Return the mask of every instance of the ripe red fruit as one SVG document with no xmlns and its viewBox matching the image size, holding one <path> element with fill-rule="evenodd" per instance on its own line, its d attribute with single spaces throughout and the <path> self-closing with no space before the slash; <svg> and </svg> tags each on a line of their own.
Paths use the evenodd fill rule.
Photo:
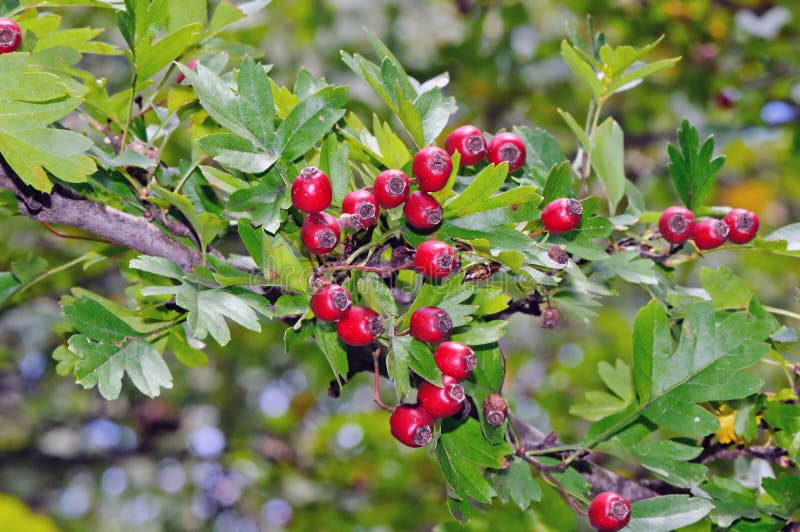
<svg viewBox="0 0 800 532">
<path fill-rule="evenodd" d="M 419 405 L 424 409 L 434 418 L 443 418 L 452 416 L 460 412 L 465 395 L 462 385 L 454 378 L 448 375 L 443 375 L 443 387 L 438 387 L 426 381 L 419 386 L 417 396 Z"/>
<path fill-rule="evenodd" d="M 412 336 L 419 341 L 427 343 L 438 343 L 448 338 L 454 325 L 450 316 L 445 310 L 431 305 L 426 307 L 422 307 L 413 312 L 410 322 L 410 331 Z"/>
<path fill-rule="evenodd" d="M 435 146 L 428 146 L 415 154 L 412 164 L 412 173 L 417 179 L 418 185 L 421 190 L 425 192 L 432 192 L 440 190 L 444 187 L 448 180 L 452 171 L 452 161 L 450 155 L 444 150 Z"/>
<path fill-rule="evenodd" d="M 560 234 L 572 230 L 580 224 L 582 212 L 582 206 L 580 202 L 574 199 L 568 198 L 559 198 L 548 203 L 543 210 L 541 217 L 543 224 L 548 231 L 553 234 Z"/>
<path fill-rule="evenodd" d="M 390 422 L 391 434 L 399 441 L 405 445 L 411 447 L 421 447 L 430 442 L 433 436 L 433 420 L 428 412 L 416 405 L 402 404 L 395 409 L 390 418 Z"/>
<path fill-rule="evenodd" d="M 380 211 L 376 198 L 372 193 L 365 189 L 359 189 L 345 195 L 342 205 L 342 212 L 346 214 L 350 214 L 355 216 L 363 228 L 366 228 L 376 224 Z"/>
<path fill-rule="evenodd" d="M 340 338 L 347 344 L 353 346 L 360 346 L 369 344 L 375 340 L 383 331 L 384 327 L 377 313 L 366 307 L 351 307 L 337 324 L 337 332 Z"/>
<path fill-rule="evenodd" d="M 662 237 L 668 242 L 672 244 L 681 244 L 687 241 L 691 237 L 695 219 L 693 213 L 684 207 L 678 206 L 673 206 L 664 210 L 659 219 L 659 227 Z"/>
<path fill-rule="evenodd" d="M 310 300 L 310 307 L 314 314 L 319 320 L 326 321 L 337 321 L 343 318 L 352 305 L 351 295 L 347 289 L 337 284 L 328 284 L 315 291 Z"/>
<path fill-rule="evenodd" d="M 440 344 L 434 352 L 434 359 L 437 366 L 444 375 L 448 375 L 459 380 L 465 379 L 470 375 L 477 365 L 477 358 L 473 350 L 468 346 L 458 342 L 448 341 Z"/>
<path fill-rule="evenodd" d="M 186 64 L 186 66 L 193 71 L 199 62 L 200 61 L 195 59 Z M 183 72 L 179 72 L 176 78 L 176 82 L 179 84 L 183 83 L 185 79 L 185 75 Z"/>
<path fill-rule="evenodd" d="M 8 18 L 0 18 L 0 54 L 10 53 L 18 50 L 21 44 L 22 36 L 22 32 L 19 25 L 14 21 Z"/>
<path fill-rule="evenodd" d="M 311 253 L 318 254 L 326 254 L 333 250 L 339 242 L 340 234 L 340 229 L 339 224 L 336 218 L 326 213 L 311 213 L 305 219 L 300 232 L 302 242 Z"/>
<path fill-rule="evenodd" d="M 756 214 L 749 210 L 737 208 L 732 210 L 723 218 L 723 222 L 728 226 L 729 232 L 727 239 L 736 244 L 744 244 L 750 241 L 756 236 L 759 226 L 759 220 Z"/>
<path fill-rule="evenodd" d="M 300 210 L 307 213 L 320 212 L 326 209 L 331 204 L 332 198 L 332 189 L 330 181 L 327 175 L 316 167 L 305 167 L 295 179 L 292 184 L 291 191 L 291 196 L 293 205 Z"/>
<path fill-rule="evenodd" d="M 615 532 L 625 527 L 631 519 L 631 511 L 629 502 L 622 496 L 613 492 L 603 492 L 595 496 L 591 502 L 588 511 L 589 520 L 592 526 L 598 529 L 599 532 Z"/>
<path fill-rule="evenodd" d="M 443 216 L 443 211 L 441 206 L 435 198 L 426 192 L 414 191 L 408 198 L 403 209 L 404 214 L 409 225 L 418 229 L 423 230 L 431 229 L 438 225 L 441 221 Z"/>
<path fill-rule="evenodd" d="M 373 187 L 373 192 L 380 206 L 387 208 L 394 208 L 405 202 L 409 196 L 410 186 L 409 180 L 406 174 L 400 170 L 392 169 L 381 172 L 376 178 Z"/>
<path fill-rule="evenodd" d="M 460 153 L 460 164 L 463 166 L 471 166 L 481 161 L 487 155 L 487 144 L 483 135 L 479 129 L 471 125 L 466 125 L 456 129 L 449 134 L 445 141 L 445 150 L 452 156 L 456 151 Z"/>
<path fill-rule="evenodd" d="M 721 220 L 713 219 L 706 219 L 695 223 L 693 228 L 692 237 L 698 249 L 703 250 L 713 249 L 722 245 L 729 234 L 730 230 L 727 224 Z"/>
<path fill-rule="evenodd" d="M 443 242 L 434 240 L 421 243 L 415 252 L 414 261 L 415 268 L 426 277 L 431 278 L 440 278 L 445 277 L 457 269 L 458 263 L 455 249 L 451 246 Z"/>
<path fill-rule="evenodd" d="M 526 148 L 524 143 L 520 137 L 513 133 L 505 132 L 494 136 L 489 144 L 487 157 L 489 162 L 497 165 L 504 161 L 508 162 L 510 173 L 520 168 L 524 163 L 526 158 Z"/>
</svg>

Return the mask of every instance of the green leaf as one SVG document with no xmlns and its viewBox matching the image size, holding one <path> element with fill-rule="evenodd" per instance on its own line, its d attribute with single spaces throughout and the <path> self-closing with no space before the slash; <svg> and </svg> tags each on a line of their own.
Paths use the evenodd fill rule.
<svg viewBox="0 0 800 532">
<path fill-rule="evenodd" d="M 203 351 L 194 348 L 190 346 L 182 327 L 176 327 L 170 333 L 167 345 L 167 348 L 172 351 L 179 362 L 188 367 L 203 367 L 207 365 L 208 361 L 208 357 Z"/>
<path fill-rule="evenodd" d="M 589 87 L 594 95 L 598 97 L 603 94 L 603 86 L 592 66 L 582 59 L 566 39 L 563 39 L 561 45 L 561 53 L 562 57 L 574 74 L 584 83 Z"/>
<path fill-rule="evenodd" d="M 790 515 L 795 512 L 800 504 L 800 477 L 782 472 L 777 478 L 772 478 L 766 477 L 762 479 L 762 485 L 765 491 L 775 500 L 778 505 L 782 507 L 784 515 Z"/>
<path fill-rule="evenodd" d="M 24 259 L 16 260 L 11 263 L 11 271 L 16 279 L 20 282 L 24 284 L 30 283 L 47 270 L 48 263 L 45 259 L 38 255 L 29 252 Z"/>
<path fill-rule="evenodd" d="M 319 167 L 330 179 L 332 190 L 332 203 L 335 205 L 341 205 L 343 199 L 349 190 L 352 179 L 352 174 L 349 165 L 349 149 L 347 144 L 339 143 L 334 135 L 330 135 L 325 138 L 323 142 L 320 157 Z"/>
<path fill-rule="evenodd" d="M 625 530 L 632 532 L 669 532 L 693 524 L 707 515 L 715 507 L 709 500 L 683 495 L 668 495 L 639 501 L 631 505 L 632 518 Z"/>
<path fill-rule="evenodd" d="M 590 421 L 597 421 L 610 415 L 626 409 L 627 403 L 614 395 L 601 391 L 589 391 L 585 393 L 586 402 L 573 404 L 569 408 L 569 413 Z"/>
<path fill-rule="evenodd" d="M 478 421 L 469 417 L 464 420 L 456 420 L 452 418 L 445 419 L 442 423 L 442 430 L 439 445 L 445 447 L 449 454 L 456 454 L 479 466 L 498 468 L 502 466 L 506 456 L 513 454 L 514 450 L 508 442 L 504 441 L 495 445 L 486 440 Z"/>
<path fill-rule="evenodd" d="M 542 194 L 542 204 L 545 205 L 556 199 L 572 196 L 572 170 L 569 161 L 565 161 L 552 167 L 547 175 Z"/>
<path fill-rule="evenodd" d="M 590 147 L 589 139 L 583 128 L 581 127 L 570 113 L 561 109 L 557 109 L 557 111 L 565 121 L 579 142 L 580 145 L 584 150 Z"/>
<path fill-rule="evenodd" d="M 384 316 L 395 316 L 399 314 L 398 308 L 390 288 L 375 274 L 368 273 L 358 280 L 357 287 L 363 302 L 366 306 L 377 311 Z"/>
<path fill-rule="evenodd" d="M 232 24 L 244 18 L 248 15 L 256 12 L 269 4 L 272 0 L 252 0 L 235 6 L 230 0 L 221 0 L 217 5 L 211 17 L 205 37 L 208 38 L 213 36 Z"/>
<path fill-rule="evenodd" d="M 201 149 L 225 167 L 235 169 L 245 173 L 262 173 L 272 166 L 278 157 L 255 146 L 248 140 L 236 134 L 211 134 L 197 140 Z"/>
<path fill-rule="evenodd" d="M 663 360 L 671 355 L 673 348 L 668 316 L 658 301 L 652 300 L 640 310 L 634 322 L 633 341 L 633 368 L 634 380 L 640 401 L 643 405 L 650 399 L 653 380 L 654 359 Z"/>
<path fill-rule="evenodd" d="M 155 35 L 149 35 L 137 42 L 135 46 L 135 56 L 137 72 L 136 90 L 144 86 L 158 72 L 182 54 L 191 44 L 202 28 L 200 23 L 192 23 L 168 34 L 156 42 L 153 42 Z"/>
<path fill-rule="evenodd" d="M 490 484 L 476 468 L 468 461 L 462 457 L 458 451 L 448 452 L 444 445 L 439 445 L 436 449 L 436 453 L 444 478 L 452 492 L 463 500 L 470 498 L 489 504 L 496 493 Z"/>
<path fill-rule="evenodd" d="M 22 285 L 22 283 L 10 272 L 0 272 L 0 306 L 7 300 L 11 298 Z"/>
<path fill-rule="evenodd" d="M 670 160 L 668 167 L 678 192 L 685 205 L 690 209 L 694 209 L 702 205 L 709 193 L 716 179 L 716 175 L 723 165 L 725 160 L 724 156 L 713 157 L 714 147 L 714 139 L 711 135 L 700 146 L 698 130 L 685 119 L 678 131 L 678 147 L 668 143 L 668 153 Z"/>
<path fill-rule="evenodd" d="M 535 173 L 539 176 L 543 176 L 550 172 L 553 167 L 565 161 L 566 158 L 560 148 L 559 144 L 553 136 L 545 130 L 537 127 L 533 129 L 526 126 L 517 127 L 513 130 L 526 142 L 526 163 L 532 167 Z"/>
<path fill-rule="evenodd" d="M 711 297 L 715 309 L 719 310 L 737 308 L 742 309 L 748 307 L 754 295 L 752 290 L 742 279 L 737 276 L 729 269 L 725 267 L 721 267 L 716 270 L 705 267 L 700 270 L 699 276 L 700 284 Z"/>
<path fill-rule="evenodd" d="M 654 264 L 651 260 L 639 258 L 638 253 L 634 251 L 619 251 L 612 254 L 605 260 L 596 262 L 593 266 L 592 280 L 598 280 L 605 281 L 616 276 L 630 283 L 653 285 L 658 283 L 658 279 L 654 270 Z"/>
<path fill-rule="evenodd" d="M 226 210 L 227 215 L 235 219 L 248 219 L 256 226 L 261 226 L 269 233 L 276 234 L 286 214 L 284 209 L 288 207 L 282 199 L 286 187 L 283 182 L 277 183 L 273 182 L 260 184 L 234 192 L 229 198 Z"/>
<path fill-rule="evenodd" d="M 415 373 L 427 381 L 437 386 L 442 386 L 442 376 L 441 372 L 435 363 L 430 347 L 415 339 L 409 335 L 392 337 L 391 344 L 392 348 L 389 356 L 405 359 L 407 369 L 409 368 Z M 407 394 L 410 390 L 410 386 L 405 392 Z"/>
<path fill-rule="evenodd" d="M 135 269 L 170 278 L 178 280 L 182 280 L 185 274 L 181 268 L 173 262 L 165 258 L 143 255 L 129 261 L 129 267 Z"/>
<path fill-rule="evenodd" d="M 610 94 L 623 91 L 646 77 L 673 66 L 682 58 L 674 57 L 660 60 L 647 64 L 628 69 L 623 75 L 614 78 L 613 82 L 608 86 L 607 91 Z"/>
<path fill-rule="evenodd" d="M 421 123 L 423 134 L 423 140 L 425 146 L 434 143 L 446 126 L 450 118 L 458 109 L 455 100 L 452 96 L 446 97 L 439 88 L 434 88 L 419 95 L 414 101 L 414 105 L 421 117 Z"/>
<path fill-rule="evenodd" d="M 270 81 L 262 65 L 257 65 L 251 57 L 246 56 L 240 65 L 238 77 L 238 107 L 235 111 L 244 125 L 265 147 L 271 144 L 274 131 L 275 107 L 273 100 Z"/>
<path fill-rule="evenodd" d="M 472 346 L 489 344 L 496 342 L 504 336 L 507 322 L 503 320 L 494 320 L 487 322 L 473 322 L 466 326 L 460 327 L 454 330 L 451 336 L 451 340 L 463 343 Z"/>
<path fill-rule="evenodd" d="M 343 117 L 345 113 L 344 106 L 347 100 L 347 88 L 328 86 L 306 98 L 294 107 L 286 118 L 276 130 L 273 143 L 273 151 L 278 154 L 283 161 L 291 162 L 305 154 L 331 130 L 339 119 Z"/>
<path fill-rule="evenodd" d="M 477 359 L 477 366 L 473 372 L 473 376 L 475 380 L 479 385 L 496 392 L 500 391 L 505 375 L 505 364 L 502 353 L 497 344 L 480 345 L 473 348 Z"/>
<path fill-rule="evenodd" d="M 674 431 L 680 434 L 692 437 L 702 437 L 719 429 L 719 423 L 716 417 L 711 412 L 692 403 L 668 394 L 654 400 L 641 411 L 642 415 L 660 426 Z"/>
<path fill-rule="evenodd" d="M 113 314 L 97 301 L 83 297 L 62 306 L 62 311 L 65 317 L 75 329 L 93 340 L 98 340 L 109 344 L 130 337 L 138 336 L 137 332 L 123 320 Z"/>
<path fill-rule="evenodd" d="M 444 205 L 444 217 L 449 218 L 462 216 L 487 210 L 487 199 L 500 189 L 506 178 L 508 171 L 508 163 L 503 163 L 499 165 L 491 165 L 487 166 L 473 178 L 470 184 L 458 195 Z"/>
<path fill-rule="evenodd" d="M 767 241 L 785 241 L 787 251 L 800 251 L 800 223 L 794 223 L 782 227 L 774 231 L 763 239 Z"/>
<path fill-rule="evenodd" d="M 319 323 L 314 332 L 314 337 L 327 360 L 337 381 L 341 378 L 347 376 L 349 365 L 346 351 L 337 334 L 335 324 L 328 322 Z"/>
<path fill-rule="evenodd" d="M 591 153 L 591 163 L 595 172 L 605 188 L 609 207 L 609 212 L 612 216 L 615 214 L 617 205 L 624 195 L 626 179 L 624 169 L 624 138 L 622 130 L 617 122 L 609 117 L 598 127 L 593 138 L 594 142 Z"/>
</svg>

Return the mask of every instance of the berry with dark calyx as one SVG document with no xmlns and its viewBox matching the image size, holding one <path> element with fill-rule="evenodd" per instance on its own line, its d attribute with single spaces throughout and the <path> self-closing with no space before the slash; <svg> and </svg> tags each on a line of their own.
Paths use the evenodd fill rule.
<svg viewBox="0 0 800 532">
<path fill-rule="evenodd" d="M 333 250 L 338 244 L 340 236 L 340 227 L 336 218 L 326 213 L 311 213 L 305 219 L 300 232 L 302 242 L 311 253 L 318 254 L 326 254 Z"/>
<path fill-rule="evenodd" d="M 14 20 L 0 16 L 0 54 L 4 54 L 14 52 L 18 50 L 21 44 L 22 36 L 22 32 L 20 27 Z"/>
<path fill-rule="evenodd" d="M 409 225 L 417 229 L 426 230 L 434 228 L 442 221 L 443 213 L 442 207 L 436 199 L 428 193 L 420 191 L 416 191 L 410 195 L 404 205 L 403 212 Z"/>
<path fill-rule="evenodd" d="M 442 278 L 457 270 L 458 264 L 455 248 L 443 242 L 434 240 L 430 240 L 420 244 L 415 253 L 414 260 L 414 265 L 417 271 L 426 277 L 431 278 Z"/>
<path fill-rule="evenodd" d="M 340 338 L 347 344 L 353 346 L 358 346 L 367 345 L 373 342 L 383 331 L 384 327 L 377 313 L 369 308 L 356 306 L 349 309 L 338 323 L 337 328 L 337 332 Z"/>
<path fill-rule="evenodd" d="M 419 386 L 417 397 L 419 405 L 424 409 L 434 418 L 444 418 L 452 416 L 458 413 L 462 409 L 462 404 L 465 399 L 464 389 L 457 379 L 443 374 L 443 387 L 439 387 L 426 381 Z"/>
<path fill-rule="evenodd" d="M 737 208 L 732 210 L 723 218 L 723 222 L 728 226 L 729 232 L 727 239 L 736 244 L 744 244 L 751 241 L 756 236 L 759 226 L 759 220 L 756 214 L 746 209 Z"/>
<path fill-rule="evenodd" d="M 693 228 L 692 237 L 697 248 L 701 250 L 709 250 L 721 246 L 725 241 L 729 234 L 730 230 L 727 224 L 721 220 L 715 219 L 705 219 L 695 223 Z"/>
<path fill-rule="evenodd" d="M 580 202 L 571 198 L 559 198 L 548 203 L 542 211 L 541 219 L 546 229 L 553 234 L 560 234 L 572 230 L 580 224 L 582 212 L 582 206 Z"/>
<path fill-rule="evenodd" d="M 494 392 L 485 399 L 482 406 L 486 422 L 491 426 L 496 427 L 502 424 L 506 419 L 508 411 L 508 405 L 501 395 Z"/>
<path fill-rule="evenodd" d="M 431 415 L 418 405 L 402 404 L 395 409 L 390 418 L 390 424 L 391 434 L 399 441 L 405 445 L 411 447 L 421 447 L 429 443 L 433 436 L 433 427 L 434 423 Z"/>
<path fill-rule="evenodd" d="M 589 523 L 600 532 L 615 532 L 623 528 L 629 523 L 631 516 L 631 511 L 629 502 L 625 498 L 618 494 L 613 492 L 601 492 L 592 499 L 588 511 Z"/>
<path fill-rule="evenodd" d="M 330 181 L 327 175 L 316 167 L 305 167 L 295 179 L 292 184 L 291 191 L 291 197 L 293 205 L 299 210 L 307 213 L 320 212 L 330 206 L 332 199 L 332 189 Z"/>
<path fill-rule="evenodd" d="M 410 191 L 410 184 L 409 179 L 405 173 L 400 170 L 390 169 L 382 172 L 377 176 L 373 185 L 373 193 L 380 206 L 387 208 L 393 208 L 399 206 L 408 199 Z"/>
<path fill-rule="evenodd" d="M 198 64 L 200 60 L 193 60 L 186 64 L 186 65 L 188 69 L 194 70 Z M 176 78 L 176 82 L 181 85 L 185 79 L 185 75 L 183 72 L 179 72 Z"/>
<path fill-rule="evenodd" d="M 438 307 L 432 306 L 428 306 L 419 308 L 413 312 L 410 322 L 410 332 L 413 337 L 421 342 L 430 343 L 438 343 L 447 339 L 452 331 L 453 323 L 449 314 L 444 310 Z"/>
<path fill-rule="evenodd" d="M 687 241 L 691 237 L 695 219 L 693 213 L 684 207 L 678 206 L 672 206 L 663 211 L 659 219 L 659 229 L 663 238 L 668 242 L 672 244 L 681 244 Z"/>
<path fill-rule="evenodd" d="M 479 129 L 471 125 L 466 125 L 456 129 L 449 134 L 445 141 L 445 149 L 451 156 L 457 151 L 460 155 L 460 164 L 463 166 L 471 166 L 481 161 L 487 155 L 487 144 L 483 135 Z"/>
<path fill-rule="evenodd" d="M 553 246 L 548 249 L 548 257 L 555 262 L 559 264 L 564 265 L 568 263 L 570 257 L 568 253 L 564 249 L 559 246 Z"/>
<path fill-rule="evenodd" d="M 489 144 L 487 157 L 489 162 L 496 165 L 506 161 L 509 166 L 509 172 L 512 172 L 520 168 L 524 163 L 526 159 L 526 148 L 524 142 L 517 134 L 506 132 L 494 136 Z"/>
<path fill-rule="evenodd" d="M 314 314 L 319 320 L 326 321 L 337 321 L 343 318 L 352 305 L 351 295 L 347 289 L 337 284 L 328 284 L 316 290 L 310 300 L 310 307 Z"/>
<path fill-rule="evenodd" d="M 551 307 L 547 307 L 542 311 L 542 315 L 541 324 L 542 328 L 551 329 L 556 328 L 558 324 L 560 319 L 560 315 L 557 309 Z"/>
<path fill-rule="evenodd" d="M 416 153 L 412 162 L 412 174 L 417 178 L 417 182 L 420 189 L 425 192 L 432 192 L 440 190 L 445 186 L 452 172 L 452 161 L 450 155 L 444 150 L 435 146 L 429 146 Z"/>
<path fill-rule="evenodd" d="M 372 193 L 365 189 L 359 189 L 345 195 L 342 205 L 342 213 L 354 215 L 360 223 L 362 228 L 366 228 L 376 224 L 380 211 L 376 198 Z"/>
<path fill-rule="evenodd" d="M 433 354 L 435 363 L 444 375 L 448 375 L 459 380 L 464 380 L 470 375 L 477 365 L 477 358 L 473 350 L 468 346 L 459 342 L 447 341 L 438 345 Z"/>
</svg>

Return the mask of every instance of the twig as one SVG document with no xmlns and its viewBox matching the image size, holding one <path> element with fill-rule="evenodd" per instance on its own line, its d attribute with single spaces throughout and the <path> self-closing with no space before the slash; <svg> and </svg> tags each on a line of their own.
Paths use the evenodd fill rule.
<svg viewBox="0 0 800 532">
<path fill-rule="evenodd" d="M 380 389 L 379 385 L 380 381 L 380 366 L 379 361 L 381 350 L 376 348 L 373 353 L 374 365 L 374 401 L 380 408 L 391 413 L 395 410 L 383 403 L 380 397 Z"/>
</svg>

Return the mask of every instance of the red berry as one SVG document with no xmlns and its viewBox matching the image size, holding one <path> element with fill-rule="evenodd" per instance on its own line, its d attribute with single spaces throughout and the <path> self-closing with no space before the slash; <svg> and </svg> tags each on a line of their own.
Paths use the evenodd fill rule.
<svg viewBox="0 0 800 532">
<path fill-rule="evenodd" d="M 412 164 L 412 173 L 417 179 L 418 185 L 421 190 L 425 192 L 432 192 L 440 190 L 444 187 L 448 180 L 452 171 L 452 161 L 450 155 L 444 150 L 435 146 L 429 146 L 421 150 L 414 156 Z"/>
<path fill-rule="evenodd" d="M 471 125 L 466 125 L 456 129 L 449 134 L 445 141 L 445 150 L 452 156 L 456 151 L 460 153 L 460 164 L 463 166 L 471 166 L 481 161 L 487 155 L 487 146 L 485 138 L 479 129 Z"/>
<path fill-rule="evenodd" d="M 326 321 L 337 321 L 343 318 L 352 305 L 351 295 L 347 289 L 337 284 L 328 284 L 315 291 L 310 300 L 310 307 L 314 314 L 319 320 Z"/>
<path fill-rule="evenodd" d="M 455 249 L 451 246 L 443 242 L 434 240 L 430 240 L 420 244 L 415 253 L 414 260 L 415 269 L 427 278 L 440 278 L 445 277 L 457 269 L 458 263 Z"/>
<path fill-rule="evenodd" d="M 373 192 L 380 206 L 387 208 L 393 208 L 398 206 L 406 201 L 409 195 L 410 184 L 407 176 L 404 172 L 394 169 L 390 169 L 382 172 L 376 177 L 373 187 Z"/>
<path fill-rule="evenodd" d="M 514 133 L 506 132 L 494 136 L 490 142 L 488 148 L 488 161 L 496 165 L 504 161 L 508 162 L 510 173 L 520 168 L 524 163 L 526 158 L 526 148 L 522 139 Z"/>
<path fill-rule="evenodd" d="M 0 54 L 10 53 L 18 50 L 21 44 L 22 34 L 20 27 L 16 22 L 8 18 L 0 18 Z"/>
<path fill-rule="evenodd" d="M 427 343 L 438 343 L 443 341 L 449 337 L 453 326 L 452 320 L 449 314 L 444 310 L 438 307 L 432 306 L 422 307 L 413 312 L 410 322 L 410 331 L 412 336 L 419 341 Z"/>
<path fill-rule="evenodd" d="M 293 182 L 291 189 L 291 196 L 293 205 L 300 210 L 307 213 L 320 212 L 326 209 L 331 204 L 332 198 L 332 190 L 330 181 L 327 175 L 316 167 L 308 167 L 303 169 Z"/>
<path fill-rule="evenodd" d="M 465 379 L 470 375 L 477 365 L 477 358 L 473 350 L 468 346 L 458 342 L 449 341 L 440 344 L 434 352 L 434 359 L 437 366 L 443 373 L 459 380 Z"/>
<path fill-rule="evenodd" d="M 732 210 L 723 218 L 723 222 L 728 226 L 729 232 L 727 239 L 736 244 L 744 244 L 750 241 L 756 236 L 759 226 L 759 220 L 756 214 L 749 210 L 737 208 Z"/>
<path fill-rule="evenodd" d="M 336 218 L 326 213 L 311 213 L 305 219 L 302 227 L 300 233 L 302 241 L 305 246 L 311 253 L 318 254 L 326 254 L 333 250 L 339 242 L 340 234 L 340 229 L 339 224 Z"/>
<path fill-rule="evenodd" d="M 350 214 L 355 216 L 363 228 L 366 228 L 376 224 L 380 211 L 376 198 L 372 193 L 365 189 L 359 189 L 345 195 L 342 205 L 342 212 L 346 214 Z"/>
<path fill-rule="evenodd" d="M 698 249 L 703 250 L 713 249 L 722 245 L 725 241 L 730 231 L 729 227 L 725 222 L 715 219 L 706 219 L 695 223 L 693 228 L 692 237 Z"/>
<path fill-rule="evenodd" d="M 693 213 L 684 207 L 678 206 L 673 206 L 664 210 L 659 219 L 659 227 L 662 237 L 668 242 L 672 244 L 681 244 L 687 241 L 691 237 L 695 219 Z"/>
<path fill-rule="evenodd" d="M 464 389 L 458 380 L 448 375 L 443 375 L 443 387 L 438 387 L 426 381 L 419 386 L 417 398 L 420 405 L 423 408 L 434 418 L 443 418 L 452 416 L 460 412 L 463 403 L 465 399 Z"/>
<path fill-rule="evenodd" d="M 433 436 L 433 420 L 428 412 L 416 405 L 402 404 L 395 409 L 390 418 L 390 422 L 391 434 L 399 441 L 405 445 L 411 447 L 421 447 L 430 442 Z"/>
<path fill-rule="evenodd" d="M 194 70 L 199 62 L 200 61 L 195 59 L 186 64 L 186 65 L 189 69 Z M 183 72 L 179 72 L 176 78 L 177 83 L 180 84 L 185 80 L 185 75 Z"/>
<path fill-rule="evenodd" d="M 592 526 L 598 529 L 599 532 L 615 532 L 625 527 L 631 519 L 631 511 L 629 502 L 622 496 L 613 492 L 603 492 L 595 496 L 591 502 L 588 511 L 589 520 Z"/>
<path fill-rule="evenodd" d="M 580 202 L 574 199 L 568 198 L 559 198 L 548 203 L 543 210 L 541 217 L 543 224 L 548 231 L 553 234 L 560 234 L 572 230 L 580 224 L 582 212 L 582 206 Z"/>
<path fill-rule="evenodd" d="M 408 198 L 403 209 L 404 214 L 409 225 L 420 230 L 426 230 L 431 229 L 438 225 L 442 220 L 443 214 L 442 208 L 438 201 L 428 193 L 419 191 L 414 191 Z"/>
<path fill-rule="evenodd" d="M 340 338 L 347 344 L 353 346 L 360 346 L 372 343 L 383 331 L 384 327 L 377 313 L 366 307 L 351 307 L 337 324 L 337 332 Z"/>
</svg>

